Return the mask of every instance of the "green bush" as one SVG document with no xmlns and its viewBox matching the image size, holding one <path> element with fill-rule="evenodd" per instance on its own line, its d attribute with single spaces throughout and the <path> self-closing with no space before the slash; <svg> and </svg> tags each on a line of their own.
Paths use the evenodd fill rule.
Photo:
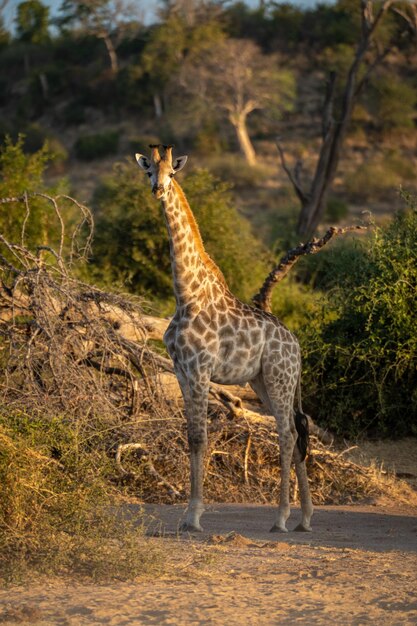
<svg viewBox="0 0 417 626">
<path fill-rule="evenodd" d="M 324 215 L 325 219 L 335 224 L 346 218 L 349 212 L 348 206 L 345 201 L 339 198 L 332 197 L 328 199 Z"/>
<path fill-rule="evenodd" d="M 318 318 L 321 314 L 323 295 L 309 286 L 299 282 L 294 273 L 294 275 L 287 278 L 275 288 L 272 298 L 272 312 L 292 331 L 298 335 L 303 333 L 306 326 L 310 324 L 312 319 Z"/>
<path fill-rule="evenodd" d="M 60 113 L 60 121 L 66 126 L 75 126 L 86 123 L 86 114 L 85 107 L 83 103 L 79 98 L 75 100 L 71 101 L 64 107 Z"/>
<path fill-rule="evenodd" d="M 359 248 L 356 256 L 351 253 L 351 263 L 346 264 L 344 275 L 351 278 L 344 281 L 341 274 L 337 275 L 323 311 L 323 316 L 306 327 L 301 337 L 306 357 L 304 387 L 309 390 L 308 401 L 316 419 L 340 434 L 354 436 L 365 432 L 369 435 L 398 436 L 417 433 L 417 314 L 416 303 L 417 281 L 417 210 L 408 198 L 408 208 L 398 213 L 388 226 L 375 229 L 365 248 Z"/>
<path fill-rule="evenodd" d="M 369 276 L 369 267 L 367 270 L 368 240 L 365 234 L 352 235 L 337 239 L 328 246 L 322 249 L 319 254 L 307 256 L 296 267 L 295 272 L 299 280 L 304 284 L 308 285 L 321 292 L 331 292 L 338 285 L 343 284 L 346 290 L 352 290 Z M 366 277 L 362 274 L 366 270 Z"/>
<path fill-rule="evenodd" d="M 415 182 L 415 172 L 414 167 L 408 158 L 403 156 L 396 151 L 391 151 L 362 164 L 354 171 L 346 176 L 345 181 L 345 185 L 347 193 L 351 199 L 355 201 L 386 200 L 393 197 L 396 189 L 401 185 Z"/>
<path fill-rule="evenodd" d="M 255 187 L 262 186 L 271 174 L 275 173 L 275 169 L 262 165 L 251 166 L 239 155 L 228 153 L 215 156 L 206 160 L 207 166 L 214 175 L 222 180 L 226 181 L 230 184 L 239 189 L 250 187 Z"/>
<path fill-rule="evenodd" d="M 24 132 L 20 135 L 23 139 L 23 149 L 25 153 L 33 154 L 41 152 L 45 145 L 48 152 L 48 165 L 57 173 L 61 172 L 64 164 L 68 157 L 68 152 L 58 137 L 54 135 L 37 123 L 26 125 Z"/>
<path fill-rule="evenodd" d="M 102 133 L 87 135 L 78 138 L 74 146 L 76 156 L 81 160 L 88 161 L 115 154 L 118 150 L 119 140 L 119 133 L 116 131 L 108 131 Z"/>
<path fill-rule="evenodd" d="M 369 92 L 366 99 L 370 112 L 374 119 L 375 126 L 382 129 L 401 128 L 413 128 L 413 121 L 415 114 L 415 108 L 417 104 L 417 89 L 411 84 L 407 84 L 404 79 L 391 74 L 383 76 L 375 77 L 371 82 Z"/>
<path fill-rule="evenodd" d="M 20 135 L 15 144 L 10 138 L 6 138 L 4 145 L 0 147 L 0 197 L 6 198 L 21 196 L 26 192 L 29 194 L 39 192 L 54 195 L 59 190 L 47 187 L 44 181 L 44 172 L 48 164 L 54 161 L 54 154 L 46 142 L 39 150 L 31 154 L 26 154 L 24 150 L 25 135 Z M 22 231 L 23 224 L 25 224 L 25 241 L 31 245 L 49 245 L 61 234 L 57 232 L 59 228 L 56 214 L 52 207 L 43 198 L 31 198 L 30 208 L 31 207 L 30 215 L 27 214 L 27 208 L 24 202 L 11 204 L 6 203 L 0 205 L 0 231 L 11 243 L 21 243 Z M 61 183 L 59 191 L 65 192 L 65 183 Z M 9 210 L 12 205 L 13 210 Z"/>
<path fill-rule="evenodd" d="M 148 181 L 135 170 L 136 165 L 119 163 L 115 166 L 113 175 L 104 178 L 95 191 L 92 202 L 95 215 L 95 234 L 91 267 L 94 279 L 103 284 L 118 285 L 129 291 L 149 295 L 153 294 L 160 298 L 169 298 L 172 294 L 172 287 L 167 232 L 159 202 L 153 199 Z"/>
</svg>

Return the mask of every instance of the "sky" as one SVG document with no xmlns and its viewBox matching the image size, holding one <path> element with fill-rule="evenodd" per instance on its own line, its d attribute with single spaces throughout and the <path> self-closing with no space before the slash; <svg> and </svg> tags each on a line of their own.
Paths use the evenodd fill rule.
<svg viewBox="0 0 417 626">
<path fill-rule="evenodd" d="M 16 9 L 22 0 L 8 0 L 4 14 L 6 28 L 9 30 L 13 30 L 13 24 L 16 13 Z M 139 0 L 138 3 L 141 8 L 144 12 L 146 18 L 151 20 L 154 12 L 152 7 L 156 8 L 158 5 L 158 1 L 146 0 L 148 1 Z M 41 0 L 42 3 L 50 7 L 50 13 L 53 17 L 57 13 L 59 8 L 62 4 L 62 0 Z M 306 7 L 309 6 L 313 6 L 317 4 L 317 0 L 285 0 L 292 4 Z M 255 6 L 259 4 L 259 0 L 246 0 L 246 5 Z M 323 2 L 330 1 L 332 0 L 324 0 Z"/>
</svg>

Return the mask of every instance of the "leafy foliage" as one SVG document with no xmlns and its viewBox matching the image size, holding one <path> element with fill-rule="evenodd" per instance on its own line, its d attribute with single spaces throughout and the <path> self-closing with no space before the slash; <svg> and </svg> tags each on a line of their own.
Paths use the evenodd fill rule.
<svg viewBox="0 0 417 626">
<path fill-rule="evenodd" d="M 109 131 L 100 133 L 82 136 L 78 138 L 75 144 L 75 151 L 78 158 L 87 161 L 92 160 L 110 155 L 116 153 L 118 149 L 119 139 L 119 135 L 117 131 Z"/>
<path fill-rule="evenodd" d="M 25 193 L 40 192 L 48 193 L 44 180 L 44 172 L 47 164 L 54 159 L 54 154 L 49 148 L 47 143 L 39 150 L 32 154 L 25 154 L 24 149 L 24 136 L 20 136 L 15 144 L 10 138 L 6 138 L 4 145 L 0 149 L 0 197 L 19 197 Z M 55 222 L 55 215 L 45 209 L 45 203 L 40 199 L 33 199 L 30 220 L 26 222 L 26 214 L 24 203 L 20 204 L 16 211 L 11 212 L 8 204 L 0 204 L 0 227 L 2 232 L 6 234 L 10 241 L 17 243 L 21 242 L 22 228 L 24 222 L 27 241 L 40 245 L 47 245 L 54 236 Z M 64 182 L 60 187 L 64 189 Z"/>
<path fill-rule="evenodd" d="M 306 375 L 309 398 L 317 418 L 337 432 L 350 436 L 362 433 L 396 436 L 417 432 L 417 397 L 416 393 L 417 375 L 417 313 L 415 302 L 417 287 L 417 212 L 415 204 L 407 197 L 408 207 L 396 215 L 392 223 L 383 228 L 376 228 L 365 248 L 361 245 L 357 249 L 357 254 L 351 255 L 351 264 L 345 266 L 345 276 L 351 275 L 348 280 L 337 280 L 323 311 L 323 318 L 310 327 L 302 339 L 307 354 Z"/>
<path fill-rule="evenodd" d="M 45 43 L 49 37 L 48 29 L 49 23 L 49 8 L 43 4 L 38 0 L 27 0 L 18 4 L 17 13 L 17 35 L 22 41 L 37 44 Z"/>
<path fill-rule="evenodd" d="M 398 128 L 398 127 L 413 128 L 413 120 L 417 103 L 417 91 L 414 86 L 405 82 L 392 73 L 378 77 L 371 81 L 371 87 L 367 99 L 368 106 L 376 126 L 383 129 Z"/>
</svg>

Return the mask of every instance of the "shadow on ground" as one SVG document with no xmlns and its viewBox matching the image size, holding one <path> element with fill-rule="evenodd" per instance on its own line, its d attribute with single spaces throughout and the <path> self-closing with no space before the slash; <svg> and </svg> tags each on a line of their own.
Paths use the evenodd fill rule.
<svg viewBox="0 0 417 626">
<path fill-rule="evenodd" d="M 290 532 L 298 523 L 301 514 L 297 508 L 293 509 L 287 525 L 290 530 L 287 534 L 270 533 L 269 529 L 274 524 L 275 508 L 270 506 L 243 504 L 209 504 L 201 520 L 205 532 L 191 535 L 187 533 L 181 535 L 178 530 L 185 513 L 185 505 L 153 505 L 147 504 L 142 507 L 133 505 L 130 508 L 132 515 L 145 516 L 145 526 L 149 535 L 173 536 L 177 535 L 185 540 L 205 541 L 212 535 L 220 535 L 234 532 L 257 541 L 283 541 L 294 544 L 368 550 L 382 552 L 397 550 L 417 553 L 417 509 L 413 507 L 390 508 L 367 506 L 326 506 L 316 507 L 312 522 L 313 533 Z"/>
</svg>

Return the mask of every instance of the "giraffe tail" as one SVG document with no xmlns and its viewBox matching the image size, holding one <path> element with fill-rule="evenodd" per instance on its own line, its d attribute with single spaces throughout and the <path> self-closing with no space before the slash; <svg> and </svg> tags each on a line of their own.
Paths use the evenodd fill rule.
<svg viewBox="0 0 417 626">
<path fill-rule="evenodd" d="M 295 415 L 295 425 L 298 435 L 297 439 L 296 444 L 301 455 L 301 461 L 304 461 L 306 457 L 309 443 L 309 427 L 308 420 L 307 416 L 299 411 L 297 411 Z"/>
<path fill-rule="evenodd" d="M 309 424 L 308 417 L 302 412 L 301 393 L 301 373 L 298 379 L 297 389 L 298 401 L 298 408 L 295 414 L 295 418 L 294 418 L 296 430 L 298 435 L 297 439 L 296 444 L 301 456 L 301 461 L 304 461 L 306 457 L 309 444 Z"/>
</svg>

